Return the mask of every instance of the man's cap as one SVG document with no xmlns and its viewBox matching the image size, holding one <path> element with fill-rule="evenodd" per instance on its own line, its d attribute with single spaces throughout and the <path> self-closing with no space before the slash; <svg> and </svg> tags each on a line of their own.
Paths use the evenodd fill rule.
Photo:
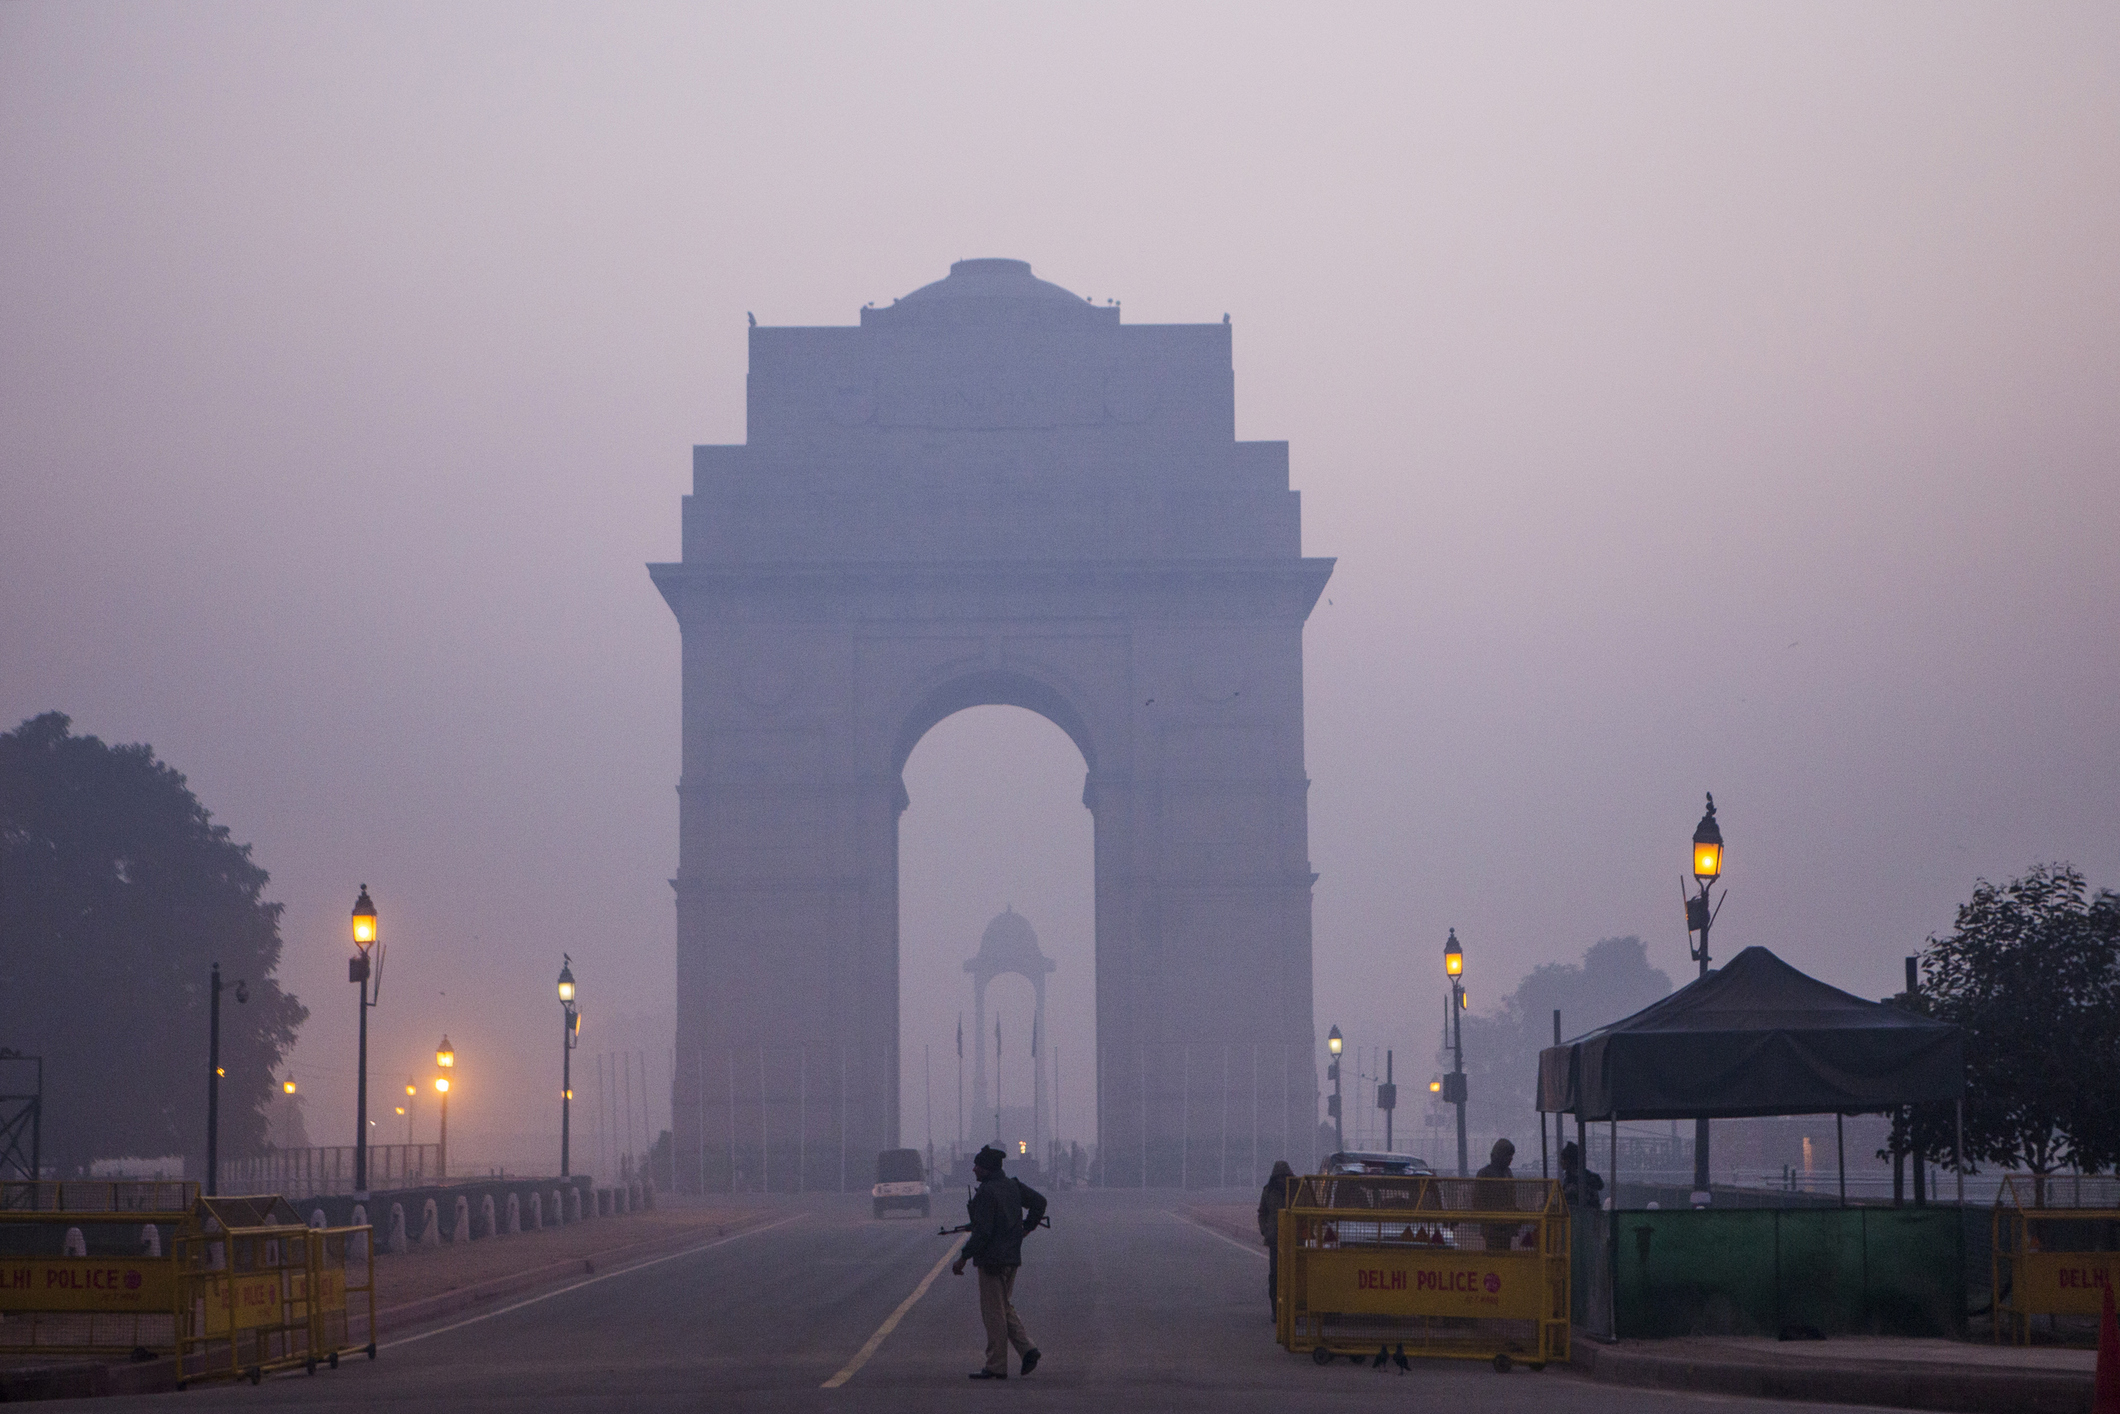
<svg viewBox="0 0 2120 1414">
<path fill-rule="evenodd" d="M 1006 1155 L 1001 1149 L 989 1145 L 982 1148 L 973 1159 L 975 1167 L 994 1169 L 1000 1169 L 1003 1165 Z"/>
</svg>

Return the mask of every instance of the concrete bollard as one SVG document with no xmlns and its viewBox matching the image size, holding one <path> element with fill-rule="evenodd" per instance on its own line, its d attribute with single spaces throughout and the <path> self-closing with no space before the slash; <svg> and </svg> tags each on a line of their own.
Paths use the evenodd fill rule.
<svg viewBox="0 0 2120 1414">
<path fill-rule="evenodd" d="M 424 1246 L 439 1246 L 441 1241 L 437 1200 L 430 1198 L 424 1201 L 422 1230 L 419 1239 L 420 1244 Z"/>
<path fill-rule="evenodd" d="M 521 1203 L 519 1194 L 511 1192 L 507 1195 L 506 1208 L 506 1231 L 508 1235 L 520 1235 L 523 1230 L 521 1220 Z"/>
<path fill-rule="evenodd" d="M 309 1216 L 308 1226 L 312 1229 L 322 1229 L 328 1226 L 327 1216 L 322 1208 L 314 1208 Z"/>
<path fill-rule="evenodd" d="M 652 1181 L 645 1181 L 642 1185 L 642 1206 L 649 1210 L 653 1210 L 655 1206 L 655 1187 Z"/>
<path fill-rule="evenodd" d="M 389 1225 L 386 1240 L 386 1250 L 393 1255 L 403 1255 L 408 1249 L 405 1212 L 402 1202 L 394 1202 L 391 1206 Z"/>
<path fill-rule="evenodd" d="M 568 1221 L 578 1223 L 583 1220 L 583 1212 L 581 1198 L 581 1191 L 579 1186 L 573 1186 L 568 1191 Z"/>
<path fill-rule="evenodd" d="M 455 1209 L 455 1221 L 451 1236 L 452 1243 L 466 1243 L 472 1239 L 471 1212 L 467 1195 L 460 1195 L 456 1198 Z"/>
<path fill-rule="evenodd" d="M 368 1258 L 370 1243 L 368 1234 L 355 1234 L 350 1238 L 348 1247 L 349 1259 L 356 1261 L 364 1261 Z M 365 1204 L 356 1204 L 353 1208 L 350 1217 L 350 1226 L 359 1227 L 370 1223 Z"/>
<path fill-rule="evenodd" d="M 496 1206 L 493 1195 L 489 1193 L 482 1196 L 480 1207 L 480 1216 L 479 1229 L 474 1231 L 474 1236 L 483 1235 L 490 1238 L 500 1235 L 496 1220 Z"/>
<path fill-rule="evenodd" d="M 534 1232 L 543 1230 L 543 1202 L 541 1194 L 533 1192 L 530 1196 L 529 1213 L 530 1230 Z"/>
<path fill-rule="evenodd" d="M 159 1228 L 153 1223 L 143 1224 L 141 1232 L 141 1251 L 143 1256 L 152 1259 L 159 1259 L 162 1255 Z"/>
</svg>

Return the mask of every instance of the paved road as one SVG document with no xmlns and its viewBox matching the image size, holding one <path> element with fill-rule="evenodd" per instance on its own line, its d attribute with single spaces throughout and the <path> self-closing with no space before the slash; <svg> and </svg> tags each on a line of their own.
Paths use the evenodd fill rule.
<svg viewBox="0 0 2120 1414">
<path fill-rule="evenodd" d="M 789 1200 L 777 1225 L 487 1313 L 392 1336 L 375 1363 L 357 1359 L 332 1372 L 271 1378 L 262 1387 L 210 1385 L 156 1398 L 190 1410 L 371 1407 L 383 1401 L 433 1408 L 646 1411 L 707 1409 L 926 1411 L 1025 1402 L 1046 1409 L 1271 1411 L 1375 1409 L 1378 1400 L 1463 1411 L 1640 1411 L 1707 1405 L 1766 1412 L 1823 1407 L 1659 1393 L 1591 1383 L 1556 1368 L 1498 1375 L 1484 1365 L 1418 1362 L 1412 1375 L 1290 1356 L 1275 1346 L 1264 1293 L 1263 1256 L 1183 1218 L 1170 1195 L 1089 1192 L 1056 1197 L 1053 1228 L 1030 1239 L 1017 1304 L 1045 1359 L 1033 1377 L 1001 1385 L 967 1380 L 982 1351 L 973 1278 L 942 1274 L 839 1389 L 822 1387 L 855 1359 L 952 1246 L 929 1221 L 869 1218 L 865 1203 L 836 1196 Z"/>
</svg>

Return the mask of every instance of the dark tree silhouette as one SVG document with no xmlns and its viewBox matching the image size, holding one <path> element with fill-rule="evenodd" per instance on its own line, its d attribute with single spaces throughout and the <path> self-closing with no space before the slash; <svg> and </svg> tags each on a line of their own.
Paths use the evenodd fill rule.
<svg viewBox="0 0 2120 1414">
<path fill-rule="evenodd" d="M 1967 1065 L 1965 1151 L 1969 1169 L 1984 1162 L 2043 1176 L 2071 1166 L 2092 1173 L 2120 1163 L 2120 968 L 2120 897 L 2107 890 L 2091 896 L 2083 876 L 2067 864 L 2039 865 L 2003 886 L 1980 880 L 1970 900 L 1959 907 L 1953 933 L 1930 940 L 1921 957 L 1922 994 L 1901 1003 L 1964 1027 Z M 1948 1165 L 1953 1153 L 1955 1114 L 1950 1106 L 1921 1106 L 1895 1126 L 1894 1146 L 1905 1146 L 1910 1117 L 1913 1142 L 1930 1160 Z"/>
<path fill-rule="evenodd" d="M 261 900 L 269 876 L 191 794 L 184 779 L 143 744 L 111 746 L 92 736 L 72 736 L 68 717 L 55 712 L 34 717 L 0 738 L 0 1042 L 46 1059 L 43 1148 L 46 1165 L 70 1174 L 101 1157 L 203 1155 L 207 1080 L 209 971 L 216 960 L 223 968 L 221 1153 L 232 1156 L 254 1151 L 264 1143 L 263 1105 L 307 1011 L 271 979 L 280 956 L 279 905 Z M 233 987 L 247 980 L 250 1001 L 236 1005 Z"/>
</svg>

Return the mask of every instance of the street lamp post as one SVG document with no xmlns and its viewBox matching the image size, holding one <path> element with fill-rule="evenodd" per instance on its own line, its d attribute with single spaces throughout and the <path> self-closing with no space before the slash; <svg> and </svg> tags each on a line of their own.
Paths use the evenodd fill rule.
<svg viewBox="0 0 2120 1414">
<path fill-rule="evenodd" d="M 217 961 L 211 967 L 209 1013 L 209 1060 L 205 1194 L 211 1197 L 217 1195 L 218 1161 L 218 1087 L 223 1074 L 220 1062 L 220 996 L 223 989 L 220 967 Z M 237 1003 L 247 1002 L 247 983 L 239 980 L 235 987 Z"/>
<path fill-rule="evenodd" d="M 1452 927 L 1448 935 L 1444 956 L 1446 973 L 1451 982 L 1453 1026 L 1453 1070 L 1444 1080 L 1444 1099 L 1456 1107 L 1457 1149 L 1457 1168 L 1459 1177 L 1469 1177 L 1469 1165 L 1466 1105 L 1468 1090 L 1463 1061 L 1462 1030 L 1462 1013 L 1466 1005 L 1466 997 L 1461 980 L 1464 966 L 1462 950 Z"/>
<path fill-rule="evenodd" d="M 1329 1099 L 1329 1111 L 1334 1123 L 1336 1151 L 1345 1150 L 1342 1110 L 1340 1056 L 1343 1050 L 1344 1040 L 1338 1027 L 1334 1024 L 1328 1035 L 1328 1049 L 1333 1059 L 1328 1064 L 1328 1077 L 1333 1083 L 1333 1093 Z"/>
<path fill-rule="evenodd" d="M 1710 904 L 1710 886 L 1719 878 L 1722 867 L 1723 841 L 1712 796 L 1708 792 L 1705 810 L 1692 839 L 1693 873 L 1700 892 L 1685 899 L 1690 957 L 1698 963 L 1699 975 L 1704 979 L 1710 968 L 1709 935 L 1720 901 Z M 1709 1120 L 1705 1117 L 1696 1118 L 1693 1206 L 1705 1206 L 1711 1201 Z M 1697 947 L 1692 944 L 1691 933 L 1700 935 Z"/>
<path fill-rule="evenodd" d="M 570 1177 L 571 1054 L 577 1043 L 580 1013 L 576 1003 L 576 984 L 571 969 L 571 957 L 563 953 L 563 966 L 557 982 L 558 995 L 563 1011 L 563 1060 L 561 1178 Z"/>
<path fill-rule="evenodd" d="M 439 1097 L 439 1111 L 438 1177 L 447 1178 L 447 1127 L 448 1103 L 451 1081 L 447 1074 L 435 1078 L 434 1087 Z M 436 1065 L 445 1071 L 454 1070 L 455 1054 L 446 1033 L 441 1040 L 436 1053 Z"/>
<path fill-rule="evenodd" d="M 353 1182 L 356 1198 L 364 1201 L 368 1196 L 367 1171 L 368 1143 L 367 1096 L 367 1052 L 368 1012 L 379 997 L 381 959 L 376 911 L 364 882 L 351 915 L 352 935 L 358 954 L 349 961 L 349 980 L 360 987 L 356 1133 Z M 370 948 L 378 949 L 372 969 Z M 375 995 L 371 995 L 370 984 L 372 974 L 375 982 Z"/>
</svg>

